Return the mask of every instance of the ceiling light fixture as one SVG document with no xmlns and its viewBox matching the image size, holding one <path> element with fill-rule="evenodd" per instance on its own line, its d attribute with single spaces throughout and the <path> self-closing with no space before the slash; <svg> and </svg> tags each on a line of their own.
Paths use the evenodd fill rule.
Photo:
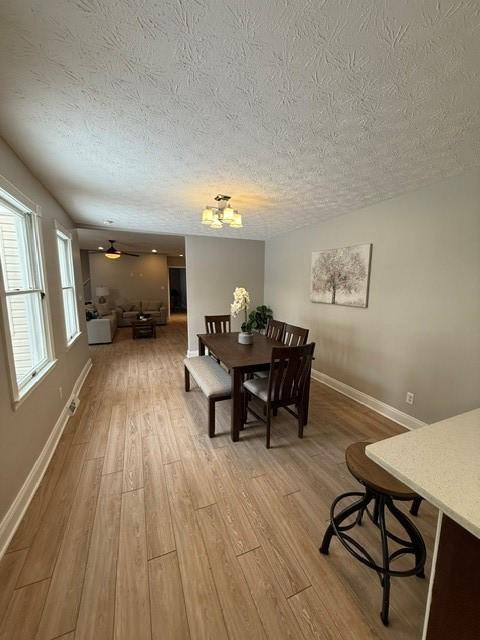
<svg viewBox="0 0 480 640">
<path fill-rule="evenodd" d="M 98 246 L 98 250 L 103 251 L 104 249 L 104 247 L 102 246 Z"/>
<path fill-rule="evenodd" d="M 152 249 L 151 252 L 155 254 L 157 253 L 157 250 L 156 249 Z"/>
<path fill-rule="evenodd" d="M 107 258 L 113 260 L 119 259 L 123 255 L 135 257 L 139 257 L 139 254 L 130 253 L 123 250 L 123 252 L 115 247 L 115 240 L 110 240 L 110 246 L 106 251 L 99 248 L 99 251 Z"/>
<path fill-rule="evenodd" d="M 121 257 L 121 251 L 113 247 L 110 247 L 104 254 L 106 258 L 111 259 L 113 260 L 118 259 Z"/>
<path fill-rule="evenodd" d="M 242 215 L 236 210 L 229 205 L 230 196 L 219 194 L 215 197 L 215 201 L 219 204 L 215 206 L 206 206 L 202 213 L 202 224 L 207 225 L 213 229 L 222 229 L 224 224 L 228 225 L 232 228 L 243 228 Z"/>
<path fill-rule="evenodd" d="M 179 257 L 184 257 L 184 254 L 179 254 Z"/>
</svg>

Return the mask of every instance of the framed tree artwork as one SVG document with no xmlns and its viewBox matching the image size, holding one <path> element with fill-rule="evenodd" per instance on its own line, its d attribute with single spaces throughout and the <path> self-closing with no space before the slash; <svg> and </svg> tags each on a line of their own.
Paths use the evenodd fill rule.
<svg viewBox="0 0 480 640">
<path fill-rule="evenodd" d="M 360 307 L 368 307 L 368 299 L 372 244 L 362 244 L 353 246 L 312 252 L 311 279 L 311 302 Z"/>
</svg>

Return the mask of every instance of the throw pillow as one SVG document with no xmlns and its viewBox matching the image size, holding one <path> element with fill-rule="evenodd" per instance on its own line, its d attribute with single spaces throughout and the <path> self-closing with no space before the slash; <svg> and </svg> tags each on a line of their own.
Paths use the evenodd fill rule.
<svg viewBox="0 0 480 640">
<path fill-rule="evenodd" d="M 123 312 L 129 310 L 129 308 L 130 304 L 126 301 L 123 299 L 117 299 L 115 303 L 116 308 L 120 309 Z"/>
<path fill-rule="evenodd" d="M 99 314 L 102 317 L 110 314 L 110 307 L 108 303 L 97 303 L 96 307 Z"/>
</svg>

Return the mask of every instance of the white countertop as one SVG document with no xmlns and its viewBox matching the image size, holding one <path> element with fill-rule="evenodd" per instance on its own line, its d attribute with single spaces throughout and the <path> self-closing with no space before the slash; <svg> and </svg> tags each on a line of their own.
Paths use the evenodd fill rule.
<svg viewBox="0 0 480 640">
<path fill-rule="evenodd" d="M 365 454 L 474 535 L 480 539 L 480 408 L 367 446 Z"/>
</svg>

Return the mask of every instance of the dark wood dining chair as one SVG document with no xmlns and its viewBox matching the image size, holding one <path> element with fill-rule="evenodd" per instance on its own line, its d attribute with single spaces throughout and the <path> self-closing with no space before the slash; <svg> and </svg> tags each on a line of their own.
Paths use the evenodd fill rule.
<svg viewBox="0 0 480 640">
<path fill-rule="evenodd" d="M 287 346 L 298 346 L 305 345 L 308 338 L 309 330 L 282 322 L 273 320 L 272 319 L 267 327 L 267 337 L 270 337 L 282 342 Z M 255 375 L 262 378 L 268 378 L 268 371 L 259 371 L 254 373 Z M 273 336 L 268 334 L 270 326 L 270 323 L 275 323 L 272 329 Z M 276 415 L 276 409 L 272 415 Z M 279 330 L 281 325 L 281 332 Z"/>
<path fill-rule="evenodd" d="M 306 412 L 305 401 L 308 397 L 307 390 L 310 383 L 310 377 L 311 365 L 315 344 L 311 343 L 306 345 L 290 347 L 273 347 L 268 378 L 255 378 L 247 380 L 243 383 L 246 404 L 245 419 L 248 410 L 266 424 L 266 447 L 270 449 L 271 420 L 272 414 L 280 408 L 284 408 L 298 420 L 298 437 L 302 439 L 304 426 L 306 422 L 305 417 Z M 254 396 L 266 406 L 266 415 L 265 419 L 250 408 L 248 402 L 250 396 Z M 296 412 L 291 409 L 292 405 L 296 408 Z"/>
<path fill-rule="evenodd" d="M 284 329 L 283 335 L 281 341 L 287 346 L 299 346 L 304 345 L 307 343 L 309 332 L 309 330 L 293 325 L 289 324 L 285 324 Z"/>
<path fill-rule="evenodd" d="M 230 315 L 205 315 L 205 328 L 207 334 L 224 333 L 231 333 L 231 319 Z M 214 353 L 209 351 L 209 355 L 216 360 L 219 365 L 220 361 Z"/>
<path fill-rule="evenodd" d="M 272 319 L 270 319 L 267 326 L 266 331 L 266 337 L 274 340 L 281 341 L 283 335 L 285 324 L 284 322 Z"/>
<path fill-rule="evenodd" d="M 231 319 L 230 315 L 205 315 L 205 326 L 207 334 L 222 333 L 229 333 L 231 330 Z"/>
</svg>

